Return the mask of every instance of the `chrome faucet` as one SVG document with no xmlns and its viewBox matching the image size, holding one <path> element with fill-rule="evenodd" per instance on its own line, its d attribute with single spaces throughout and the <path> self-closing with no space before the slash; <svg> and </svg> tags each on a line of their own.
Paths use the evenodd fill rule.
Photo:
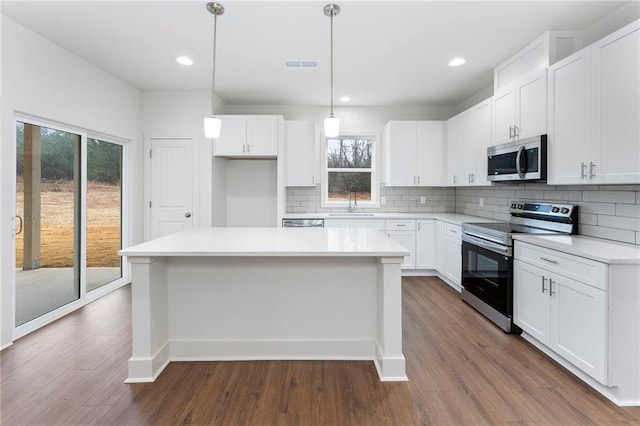
<svg viewBox="0 0 640 426">
<path fill-rule="evenodd" d="M 352 186 L 349 191 L 348 202 L 348 212 L 352 214 L 357 206 L 357 190 L 356 188 Z M 353 195 L 353 205 L 352 202 L 352 193 Z"/>
</svg>

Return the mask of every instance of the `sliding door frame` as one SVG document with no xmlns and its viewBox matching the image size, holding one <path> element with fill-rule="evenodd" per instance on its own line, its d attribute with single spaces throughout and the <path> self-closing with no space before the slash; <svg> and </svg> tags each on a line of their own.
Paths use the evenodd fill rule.
<svg viewBox="0 0 640 426">
<path fill-rule="evenodd" d="M 87 292 L 87 211 L 86 207 L 87 199 L 87 138 L 92 138 L 122 146 L 121 181 L 121 245 L 127 244 L 129 233 L 129 175 L 128 171 L 129 145 L 127 140 L 54 121 L 43 119 L 26 114 L 14 113 L 13 126 L 13 148 L 14 166 L 12 187 L 13 191 L 12 206 L 13 210 L 11 214 L 15 223 L 17 189 L 15 180 L 17 173 L 15 166 L 17 135 L 16 130 L 18 122 L 66 132 L 80 136 L 80 264 L 80 294 L 78 299 L 53 310 L 26 323 L 16 327 L 16 275 L 15 271 L 16 253 L 16 240 L 15 231 L 11 243 L 11 265 L 13 269 L 11 276 L 11 310 L 12 340 L 15 340 L 40 328 L 58 319 L 130 282 L 128 265 L 125 258 L 121 258 L 121 277 L 90 292 Z"/>
</svg>

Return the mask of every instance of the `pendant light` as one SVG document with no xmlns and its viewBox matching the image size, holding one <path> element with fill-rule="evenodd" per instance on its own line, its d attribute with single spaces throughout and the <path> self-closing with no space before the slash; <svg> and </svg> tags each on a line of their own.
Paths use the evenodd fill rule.
<svg viewBox="0 0 640 426">
<path fill-rule="evenodd" d="M 331 109 L 329 117 L 324 119 L 324 132 L 326 137 L 337 137 L 339 134 L 339 130 L 340 122 L 338 118 L 334 117 L 333 108 L 333 20 L 334 16 L 338 15 L 340 11 L 340 7 L 336 4 L 327 4 L 323 9 L 326 16 L 330 17 L 331 23 L 330 50 L 331 60 L 330 64 L 331 80 Z"/>
<path fill-rule="evenodd" d="M 206 5 L 207 10 L 214 15 L 213 55 L 213 68 L 212 73 L 211 96 L 211 114 L 207 117 L 204 118 L 204 127 L 205 137 L 210 138 L 217 138 L 220 136 L 221 124 L 221 120 L 214 115 L 214 102 L 215 84 L 216 62 L 216 43 L 217 21 L 217 16 L 224 14 L 224 7 L 220 4 L 215 2 L 211 2 Z"/>
</svg>

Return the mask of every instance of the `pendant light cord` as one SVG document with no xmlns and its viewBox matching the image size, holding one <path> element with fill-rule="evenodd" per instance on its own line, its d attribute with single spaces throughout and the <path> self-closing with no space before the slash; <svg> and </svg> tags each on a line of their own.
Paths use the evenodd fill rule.
<svg viewBox="0 0 640 426">
<path fill-rule="evenodd" d="M 331 65 L 330 74 L 331 96 L 331 106 L 330 117 L 334 117 L 333 111 L 334 97 L 334 88 L 333 90 L 334 82 L 334 78 L 333 55 L 334 57 L 333 48 L 333 23 L 334 13 L 332 12 L 330 16 L 330 23 L 331 21 L 330 30 L 330 47 Z"/>
<path fill-rule="evenodd" d="M 214 23 L 213 46 L 213 69 L 212 73 L 211 106 L 211 116 L 215 115 L 214 114 L 214 103 L 215 85 L 216 63 L 216 46 L 217 24 L 217 14 L 214 14 Z"/>
</svg>

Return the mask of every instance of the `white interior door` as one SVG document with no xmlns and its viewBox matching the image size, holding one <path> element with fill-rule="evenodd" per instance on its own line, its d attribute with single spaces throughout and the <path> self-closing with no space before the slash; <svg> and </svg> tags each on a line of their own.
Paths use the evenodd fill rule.
<svg viewBox="0 0 640 426">
<path fill-rule="evenodd" d="M 151 239 L 158 238 L 193 226 L 193 198 L 194 190 L 193 186 L 195 169 L 193 159 L 193 139 L 151 139 L 151 202 L 150 207 Z"/>
</svg>

